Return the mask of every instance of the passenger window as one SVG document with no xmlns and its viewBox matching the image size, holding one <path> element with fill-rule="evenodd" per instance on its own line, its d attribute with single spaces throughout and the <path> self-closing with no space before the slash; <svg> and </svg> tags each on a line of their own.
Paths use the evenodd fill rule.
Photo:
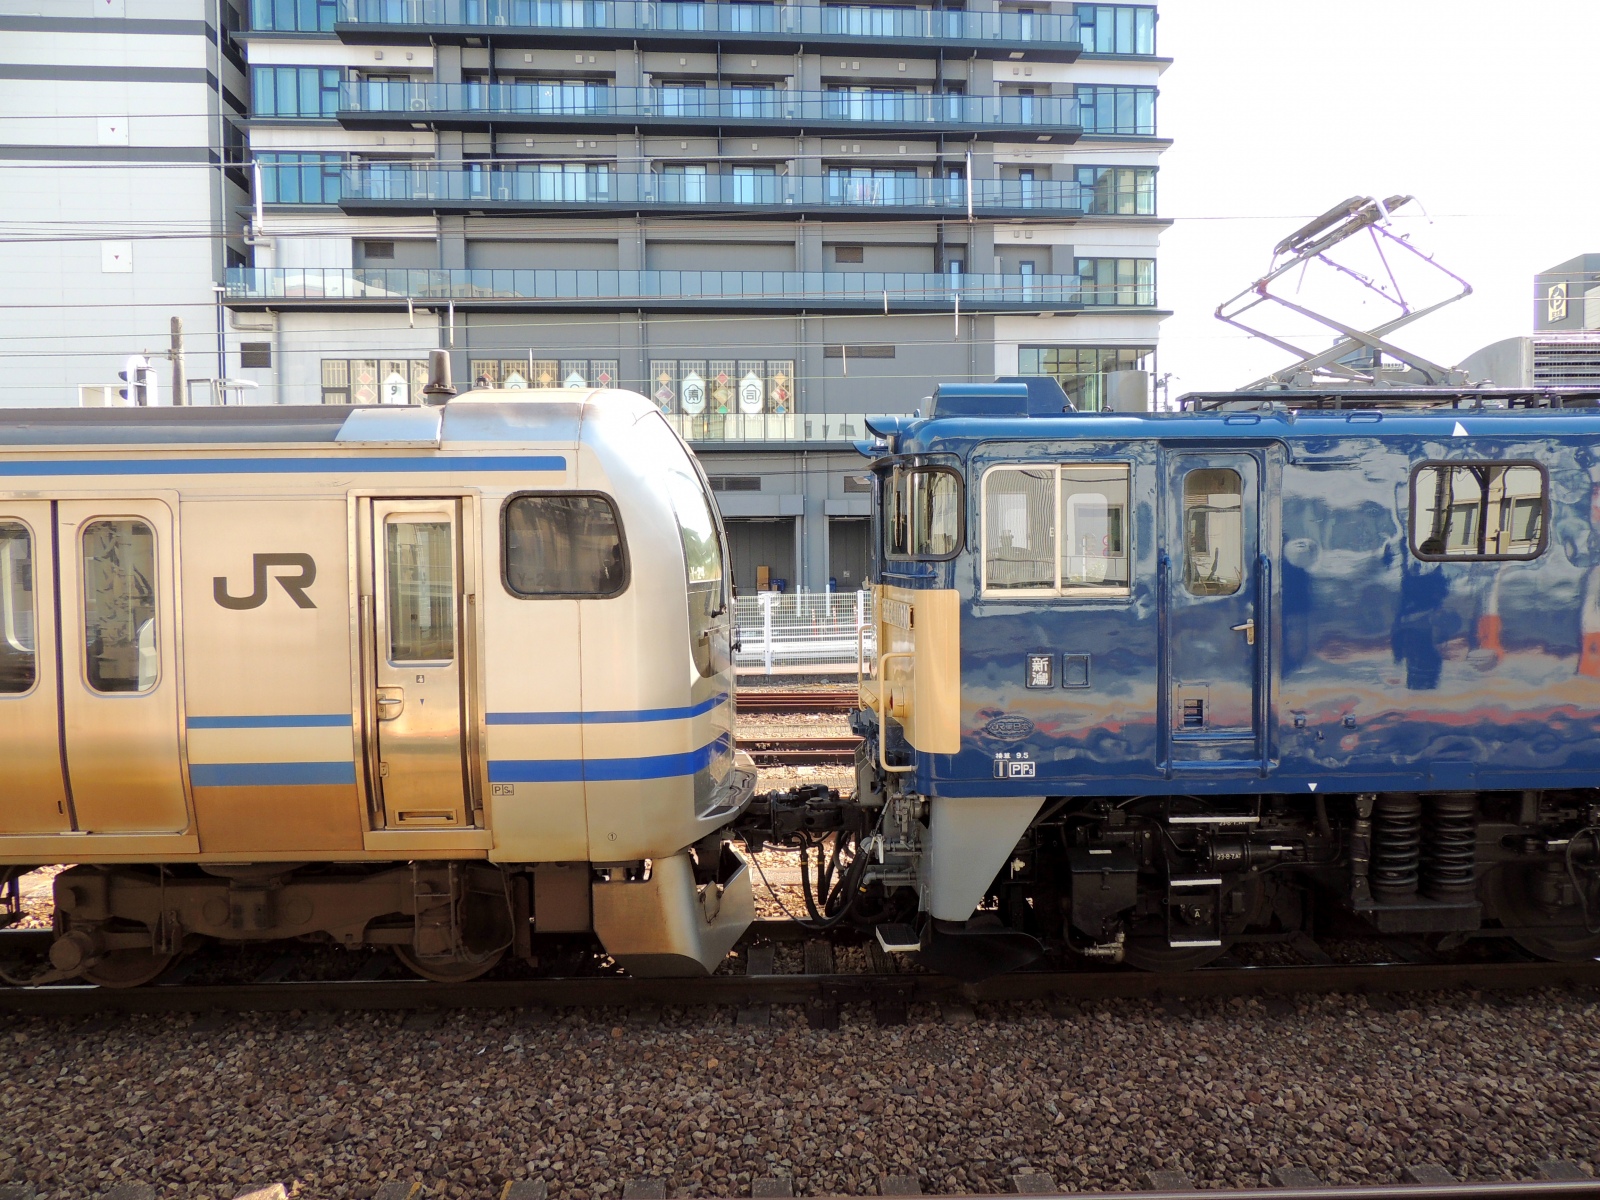
<svg viewBox="0 0 1600 1200">
<path fill-rule="evenodd" d="M 1544 473 L 1534 465 L 1483 464 L 1428 464 L 1414 473 L 1412 501 L 1412 539 L 1414 552 L 1423 559 L 1531 559 L 1542 552 L 1545 538 L 1546 487 Z"/>
<path fill-rule="evenodd" d="M 897 468 L 888 482 L 889 518 L 885 529 L 888 558 L 934 560 L 951 558 L 960 549 L 962 517 L 961 484 L 956 472 L 939 468 Z"/>
<path fill-rule="evenodd" d="M 91 688 L 101 693 L 140 693 L 154 688 L 159 674 L 156 626 L 154 534 L 147 524 L 135 519 L 94 520 L 84 527 L 81 537 L 86 680 Z"/>
<path fill-rule="evenodd" d="M 452 524 L 449 520 L 420 520 L 407 517 L 389 517 L 385 526 L 388 605 L 389 658 L 391 662 L 448 662 L 454 660 L 455 572 Z"/>
<path fill-rule="evenodd" d="M 626 581 L 626 560 L 620 524 L 612 503 L 605 497 L 594 495 L 556 494 L 513 496 L 503 512 L 503 536 L 506 586 L 521 597 L 564 596 L 607 597 L 622 592 Z"/>
<path fill-rule="evenodd" d="M 985 481 L 985 587 L 991 590 L 1055 590 L 1056 578 L 1054 514 L 1056 506 L 1056 471 L 1054 467 L 1022 469 L 1001 469 L 990 472 Z"/>
<path fill-rule="evenodd" d="M 30 691 L 37 674 L 32 547 L 28 529 L 19 522 L 0 521 L 0 694 L 15 694 Z"/>
<path fill-rule="evenodd" d="M 1183 494 L 1185 543 L 1184 582 L 1191 595 L 1224 596 L 1237 592 L 1243 582 L 1243 530 L 1242 479 L 1237 471 L 1223 467 L 1191 470 L 1185 477 Z"/>
<path fill-rule="evenodd" d="M 1126 525 L 1128 508 L 1129 468 L 1125 466 L 1083 466 L 1062 466 L 1060 473 L 1061 505 L 1061 584 L 1064 594 L 1126 593 L 1130 583 Z"/>
</svg>

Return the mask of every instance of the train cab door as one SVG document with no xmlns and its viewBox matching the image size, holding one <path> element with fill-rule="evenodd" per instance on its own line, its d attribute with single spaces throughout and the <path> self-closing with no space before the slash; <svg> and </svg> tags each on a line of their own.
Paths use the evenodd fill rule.
<svg viewBox="0 0 1600 1200">
<path fill-rule="evenodd" d="M 56 658 L 52 512 L 49 501 L 0 501 L 0 730 L 5 731 L 5 768 L 0 773 L 0 835 L 35 835 L 67 832 L 72 828 L 59 737 L 59 681 Z"/>
<path fill-rule="evenodd" d="M 1165 552 L 1163 557 L 1166 634 L 1163 639 L 1168 761 L 1173 770 L 1261 767 L 1265 724 L 1262 711 L 1268 584 L 1259 551 L 1262 543 L 1261 459 L 1249 452 L 1202 450 L 1169 452 L 1165 458 Z"/>
<path fill-rule="evenodd" d="M 93 834 L 182 833 L 190 825 L 180 738 L 174 518 L 172 508 L 158 499 L 59 500 L 55 555 L 56 608 L 59 618 L 62 738 L 72 813 L 77 831 Z"/>
<path fill-rule="evenodd" d="M 372 557 L 368 678 L 368 754 L 376 817 L 389 829 L 452 828 L 471 824 L 464 624 L 465 615 L 462 501 L 458 497 L 422 500 L 371 499 L 365 524 Z"/>
</svg>

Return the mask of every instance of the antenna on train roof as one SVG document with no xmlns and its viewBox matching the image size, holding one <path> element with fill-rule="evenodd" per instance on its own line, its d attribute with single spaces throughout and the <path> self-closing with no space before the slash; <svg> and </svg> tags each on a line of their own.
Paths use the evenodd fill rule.
<svg viewBox="0 0 1600 1200">
<path fill-rule="evenodd" d="M 1389 229 L 1391 213 L 1414 200 L 1412 196 L 1396 195 L 1380 201 L 1368 196 L 1350 197 L 1286 237 L 1274 247 L 1272 266 L 1264 276 L 1216 309 L 1216 318 L 1298 356 L 1298 361 L 1246 386 L 1242 391 L 1324 387 L 1330 384 L 1354 388 L 1393 386 L 1453 387 L 1467 384 L 1466 374 L 1395 346 L 1388 338 L 1394 331 L 1471 294 L 1472 286 Z M 1346 279 L 1353 280 L 1396 313 L 1370 329 L 1360 329 L 1273 292 L 1272 285 L 1286 274 L 1317 263 Z M 1335 331 L 1334 345 L 1320 351 L 1310 351 L 1242 320 L 1245 314 L 1264 304 L 1274 304 Z M 1456 292 L 1435 303 L 1414 309 L 1407 300 L 1387 254 L 1401 250 L 1459 287 Z M 1329 250 L 1366 231 L 1381 263 L 1384 278 L 1370 276 L 1329 256 Z"/>
<path fill-rule="evenodd" d="M 443 404 L 458 393 L 452 383 L 450 357 L 448 350 L 436 349 L 429 352 L 429 379 L 422 391 L 426 404 Z"/>
</svg>

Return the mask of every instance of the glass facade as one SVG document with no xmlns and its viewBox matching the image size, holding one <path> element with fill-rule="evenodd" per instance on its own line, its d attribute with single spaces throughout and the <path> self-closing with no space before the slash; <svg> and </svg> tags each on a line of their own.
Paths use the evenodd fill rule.
<svg viewBox="0 0 1600 1200">
<path fill-rule="evenodd" d="M 1157 89 L 1149 87 L 1086 84 L 1076 86 L 1075 95 L 1078 105 L 1078 121 L 1086 134 L 1102 135 L 1155 136 L 1155 114 Z"/>
<path fill-rule="evenodd" d="M 250 27 L 257 31 L 317 33 L 332 33 L 338 13 L 337 0 L 252 0 L 250 7 Z"/>
<path fill-rule="evenodd" d="M 252 68 L 252 116 L 269 118 L 332 119 L 337 115 L 344 70 L 335 67 L 257 66 Z"/>
<path fill-rule="evenodd" d="M 1079 24 L 1079 37 L 1085 53 L 1128 55 L 1155 55 L 1156 9 L 1152 7 L 1120 5 L 1077 4 L 1076 13 Z"/>
<path fill-rule="evenodd" d="M 1056 378 L 1077 408 L 1086 411 L 1098 411 L 1104 407 L 1106 374 L 1115 371 L 1152 370 L 1155 352 L 1153 347 L 1024 346 L 1019 348 L 1019 373 L 1023 375 L 1047 375 Z"/>
<path fill-rule="evenodd" d="M 1113 258 L 1078 258 L 1076 262 L 1076 272 L 1081 282 L 1081 302 L 1086 306 L 1146 307 L 1155 306 L 1155 259 Z"/>
<path fill-rule="evenodd" d="M 255 157 L 261 168 L 262 200 L 268 204 L 337 204 L 341 196 L 341 178 L 344 162 L 343 154 L 264 152 Z"/>
<path fill-rule="evenodd" d="M 1084 212 L 1094 215 L 1156 215 L 1155 182 L 1156 172 L 1154 168 L 1102 167 L 1089 166 L 1075 168 L 1075 181 L 1080 191 Z"/>
</svg>

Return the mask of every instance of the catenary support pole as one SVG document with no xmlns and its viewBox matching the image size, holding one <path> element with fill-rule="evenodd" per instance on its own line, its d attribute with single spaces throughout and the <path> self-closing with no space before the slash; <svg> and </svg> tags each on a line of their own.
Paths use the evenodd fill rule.
<svg viewBox="0 0 1600 1200">
<path fill-rule="evenodd" d="M 170 319 L 170 345 L 169 356 L 172 373 L 172 402 L 174 406 L 184 406 L 188 404 L 183 327 L 182 318 L 175 316 Z"/>
</svg>

